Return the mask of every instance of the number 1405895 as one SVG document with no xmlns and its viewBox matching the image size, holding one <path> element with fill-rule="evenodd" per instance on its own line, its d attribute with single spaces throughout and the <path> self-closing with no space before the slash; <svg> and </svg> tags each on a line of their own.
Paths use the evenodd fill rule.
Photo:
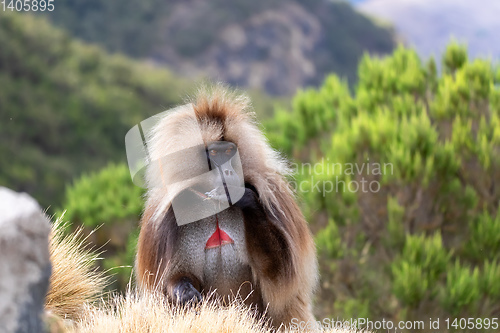
<svg viewBox="0 0 500 333">
<path fill-rule="evenodd" d="M 1 10 L 6 11 L 28 12 L 30 11 L 34 12 L 41 11 L 54 11 L 55 7 L 54 0 L 0 0 L 0 6 Z"/>
</svg>

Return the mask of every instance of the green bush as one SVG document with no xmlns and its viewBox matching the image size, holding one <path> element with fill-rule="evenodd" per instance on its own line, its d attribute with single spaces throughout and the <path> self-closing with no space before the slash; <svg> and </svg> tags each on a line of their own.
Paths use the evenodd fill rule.
<svg viewBox="0 0 500 333">
<path fill-rule="evenodd" d="M 394 278 L 393 283 L 394 294 L 403 302 L 403 304 L 416 307 L 429 293 L 430 284 L 428 275 L 421 266 L 415 265 L 405 261 L 402 262 L 394 266 L 393 271 Z"/>
<path fill-rule="evenodd" d="M 450 265 L 448 269 L 446 283 L 441 294 L 441 303 L 445 309 L 449 311 L 454 316 L 460 315 L 460 310 L 466 306 L 474 306 L 480 297 L 480 282 L 479 271 L 477 267 L 472 270 L 467 267 L 463 267 L 457 259 L 454 265 Z"/>
<path fill-rule="evenodd" d="M 74 223 L 82 224 L 90 228 L 94 228 L 106 223 L 117 223 L 129 219 L 137 219 L 142 213 L 143 205 L 142 196 L 144 192 L 142 188 L 135 186 L 132 182 L 128 166 L 124 164 L 110 164 L 102 170 L 83 175 L 73 182 L 72 186 L 67 186 L 65 198 L 63 206 L 66 211 L 65 218 Z"/>
<path fill-rule="evenodd" d="M 468 59 L 467 50 L 465 46 L 458 44 L 455 40 L 449 44 L 443 57 L 443 63 L 445 70 L 449 73 L 453 73 L 458 69 L 465 65 Z"/>
<path fill-rule="evenodd" d="M 383 58 L 365 56 L 359 66 L 359 81 L 354 93 L 350 94 L 346 83 L 333 76 L 328 77 L 321 89 L 298 92 L 290 111 L 280 110 L 266 125 L 271 143 L 292 158 L 298 172 L 294 180 L 304 211 L 313 229 L 319 229 L 317 237 L 318 251 L 323 254 L 321 267 L 323 284 L 318 303 L 327 308 L 328 298 L 364 301 L 373 319 L 408 318 L 427 320 L 429 316 L 448 316 L 458 313 L 473 317 L 490 316 L 494 308 L 495 289 L 489 294 L 485 292 L 498 273 L 496 264 L 500 250 L 498 207 L 500 200 L 500 71 L 488 61 L 479 58 L 469 63 L 466 48 L 453 42 L 443 56 L 443 73 L 438 76 L 434 59 L 423 64 L 413 50 L 399 47 L 392 56 Z M 348 187 L 353 182 L 376 182 L 378 190 L 365 192 Z M 368 172 L 366 165 L 379 165 L 382 172 Z M 313 181 L 320 182 L 319 191 L 303 185 Z M 347 168 L 348 164 L 366 167 L 360 171 L 352 172 Z M 322 191 L 324 183 L 339 184 L 330 191 Z M 317 167 L 315 173 L 301 167 L 305 163 Z M 344 169 L 332 169 L 333 164 L 340 164 Z M 340 243 L 344 256 L 338 257 Z"/>
<path fill-rule="evenodd" d="M 83 175 L 67 187 L 63 205 L 65 212 L 64 218 L 74 225 L 84 225 L 88 231 L 96 229 L 89 238 L 96 247 L 102 250 L 104 259 L 102 265 L 104 269 L 108 270 L 115 275 L 115 283 L 112 287 L 124 290 L 130 278 L 131 267 L 133 267 L 138 233 L 138 224 L 143 208 L 143 199 L 144 189 L 135 186 L 132 182 L 128 167 L 124 164 L 111 164 L 100 171 Z"/>
<path fill-rule="evenodd" d="M 316 243 L 318 247 L 325 251 L 327 256 L 330 258 L 342 258 L 344 255 L 344 248 L 337 224 L 333 220 L 329 220 L 328 225 L 317 233 L 316 238 Z"/>
<path fill-rule="evenodd" d="M 369 307 L 369 303 L 365 300 L 358 300 L 349 298 L 344 300 L 336 300 L 334 305 L 339 311 L 334 319 L 349 321 L 353 318 L 370 318 Z"/>
<path fill-rule="evenodd" d="M 405 304 L 412 306 L 416 306 L 426 297 L 434 297 L 437 282 L 442 274 L 446 272 L 447 265 L 451 256 L 443 246 L 440 234 L 436 233 L 434 236 L 426 237 L 423 235 L 407 235 L 402 255 L 392 263 L 392 269 L 394 278 L 393 285 L 395 295 Z"/>
<path fill-rule="evenodd" d="M 497 261 L 486 261 L 483 268 L 483 272 L 481 276 L 482 280 L 481 282 L 482 292 L 492 298 L 493 300 L 498 302 L 500 299 L 500 266 Z"/>
<path fill-rule="evenodd" d="M 496 216 L 491 215 L 485 211 L 471 221 L 469 225 L 470 237 L 469 241 L 467 245 L 469 254 L 477 259 L 496 259 L 500 258 L 500 208 L 497 212 Z"/>
<path fill-rule="evenodd" d="M 407 235 L 406 240 L 402 255 L 402 259 L 414 265 L 421 266 L 427 274 L 431 283 L 435 282 L 441 274 L 445 272 L 451 255 L 443 246 L 441 236 L 438 232 L 432 236 L 428 237 L 424 235 Z"/>
</svg>

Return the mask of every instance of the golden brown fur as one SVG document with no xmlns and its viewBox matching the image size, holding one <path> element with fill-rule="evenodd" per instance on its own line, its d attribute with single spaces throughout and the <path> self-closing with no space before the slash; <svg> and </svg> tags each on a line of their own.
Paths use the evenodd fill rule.
<svg viewBox="0 0 500 333">
<path fill-rule="evenodd" d="M 274 325 L 289 324 L 291 319 L 314 320 L 311 308 L 311 299 L 317 280 L 317 266 L 314 243 L 306 222 L 295 201 L 293 194 L 285 177 L 288 173 L 285 161 L 270 147 L 254 121 L 253 114 L 249 112 L 250 105 L 247 97 L 229 92 L 220 85 L 212 89 L 201 89 L 192 103 L 181 107 L 161 120 L 149 139 L 150 158 L 152 162 L 148 170 L 149 187 L 145 211 L 142 218 L 137 257 L 137 275 L 139 286 L 148 289 L 159 289 L 169 295 L 171 283 L 177 280 L 182 264 L 178 262 L 175 245 L 179 230 L 169 209 L 173 198 L 185 189 L 181 186 L 158 187 L 154 182 L 159 178 L 168 184 L 174 183 L 177 170 L 166 170 L 154 163 L 168 153 L 192 145 L 200 128 L 202 141 L 206 144 L 221 140 L 233 142 L 237 145 L 244 172 L 244 182 L 257 190 L 259 200 L 270 222 L 261 230 L 274 234 L 278 242 L 270 243 L 271 249 L 280 250 L 280 245 L 286 247 L 282 257 L 269 255 L 249 240 L 247 247 L 254 284 Z M 195 288 L 199 289 L 202 278 L 189 275 Z M 181 172 L 188 172 L 197 166 L 184 163 Z M 247 239 L 256 238 L 247 234 Z"/>
</svg>

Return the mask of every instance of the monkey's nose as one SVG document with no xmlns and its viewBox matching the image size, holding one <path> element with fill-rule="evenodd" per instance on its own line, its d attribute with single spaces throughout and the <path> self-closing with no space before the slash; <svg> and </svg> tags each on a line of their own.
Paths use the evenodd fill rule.
<svg viewBox="0 0 500 333">
<path fill-rule="evenodd" d="M 227 176 L 233 176 L 234 174 L 235 173 L 231 170 L 224 170 L 224 175 Z"/>
</svg>

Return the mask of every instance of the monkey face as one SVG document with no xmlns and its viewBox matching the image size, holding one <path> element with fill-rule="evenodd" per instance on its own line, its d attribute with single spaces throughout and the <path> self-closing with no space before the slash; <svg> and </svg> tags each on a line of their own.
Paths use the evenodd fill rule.
<svg viewBox="0 0 500 333">
<path fill-rule="evenodd" d="M 171 185 L 178 186 L 182 186 L 182 188 L 172 201 L 172 205 L 178 224 L 181 225 L 199 220 L 216 214 L 228 208 L 242 197 L 244 193 L 244 181 L 241 163 L 236 145 L 232 142 L 218 141 L 207 145 L 204 152 L 206 171 L 198 175 L 192 175 L 181 184 L 176 183 Z"/>
<path fill-rule="evenodd" d="M 237 202 L 244 195 L 244 180 L 241 162 L 236 145 L 232 142 L 218 141 L 206 145 L 200 145 L 177 151 L 151 163 L 152 165 L 149 169 L 150 185 L 153 171 L 157 171 L 155 183 L 156 190 L 165 191 L 171 198 L 171 203 L 178 225 L 182 225 L 197 221 L 221 212 Z"/>
<path fill-rule="evenodd" d="M 212 170 L 217 170 L 219 175 L 217 184 L 223 184 L 223 188 L 219 186 L 214 189 L 215 193 L 209 192 L 207 195 L 212 199 L 221 201 L 228 200 L 230 204 L 238 200 L 237 193 L 232 194 L 232 191 L 236 191 L 241 188 L 243 182 L 242 179 L 242 172 L 237 172 L 232 164 L 237 164 L 235 159 L 233 160 L 237 153 L 237 148 L 235 144 L 231 142 L 219 141 L 210 143 L 207 147 L 207 155 L 210 162 L 210 166 Z M 223 189 L 224 193 L 220 193 Z"/>
<path fill-rule="evenodd" d="M 244 180 L 242 166 L 236 143 L 224 141 L 209 141 L 203 135 L 202 130 L 191 105 L 186 105 L 154 116 L 145 120 L 130 130 L 126 136 L 127 157 L 132 178 L 135 184 L 144 187 L 161 197 L 163 202 L 171 203 L 178 225 L 184 225 L 214 215 L 228 208 L 242 197 L 244 193 Z"/>
</svg>

